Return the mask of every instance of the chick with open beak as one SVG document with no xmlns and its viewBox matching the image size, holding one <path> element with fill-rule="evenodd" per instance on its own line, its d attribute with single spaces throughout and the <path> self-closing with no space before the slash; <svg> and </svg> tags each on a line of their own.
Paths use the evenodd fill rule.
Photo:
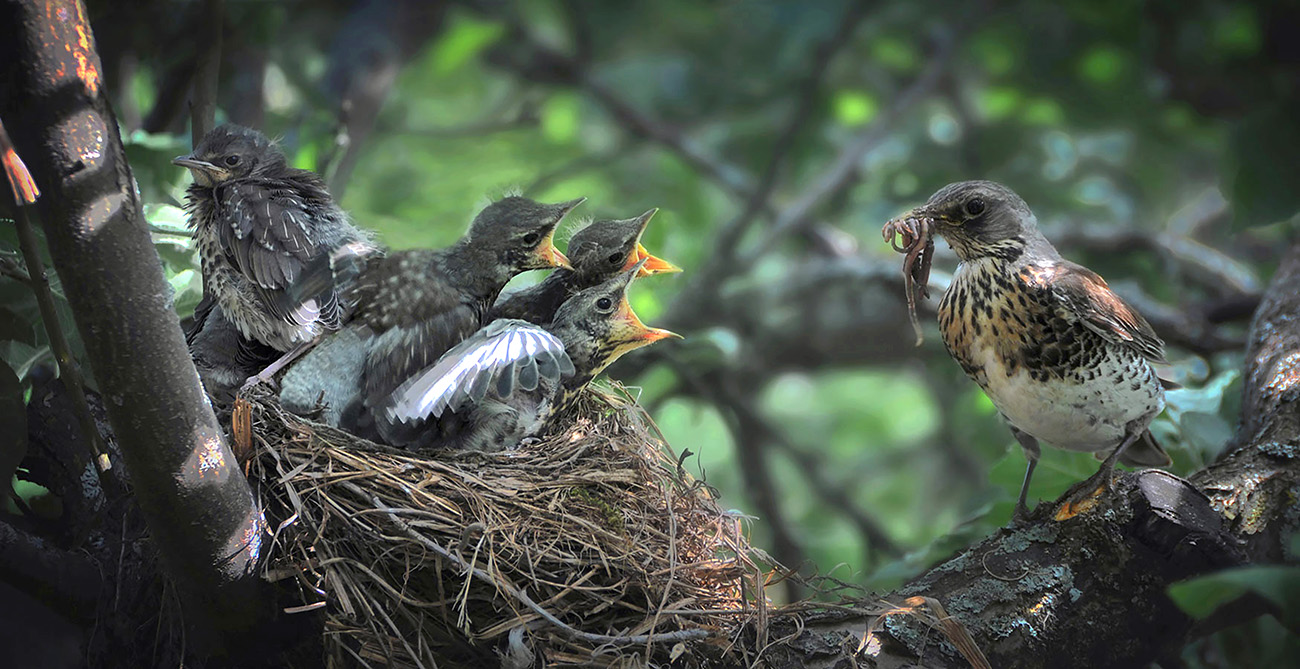
<svg viewBox="0 0 1300 669">
<path fill-rule="evenodd" d="M 644 260 L 601 283 L 576 292 L 564 302 L 546 327 L 515 319 L 497 319 L 448 352 L 433 365 L 403 382 L 377 411 L 378 428 L 386 443 L 415 447 L 435 446 L 485 451 L 509 450 L 522 440 L 542 432 L 575 401 L 581 390 L 610 364 L 629 351 L 679 335 L 643 324 L 626 299 L 627 289 L 644 268 Z"/>
<path fill-rule="evenodd" d="M 446 351 L 487 324 L 490 308 L 509 279 L 528 269 L 570 268 L 567 258 L 554 247 L 553 236 L 557 224 L 584 199 L 552 204 L 539 203 L 524 197 L 507 197 L 489 205 L 476 216 L 467 233 L 453 246 L 438 250 L 417 249 L 394 252 L 382 258 L 336 258 L 323 269 L 338 274 L 356 275 L 355 286 L 349 296 L 356 305 L 350 322 L 287 371 L 282 382 L 281 401 L 293 411 L 311 411 L 322 391 L 331 407 L 325 419 L 362 432 L 371 422 L 371 411 L 411 374 L 434 363 Z M 351 423 L 343 423 L 343 413 L 349 414 Z"/>
<path fill-rule="evenodd" d="M 493 307 L 492 318 L 516 318 L 540 325 L 548 325 L 562 303 L 581 290 L 598 284 L 637 265 L 640 277 L 682 271 L 677 266 L 649 254 L 640 243 L 640 238 L 657 209 L 652 209 L 635 218 L 593 222 L 574 233 L 568 244 L 568 252 L 573 268 L 557 270 L 536 285 L 502 296 Z"/>
</svg>

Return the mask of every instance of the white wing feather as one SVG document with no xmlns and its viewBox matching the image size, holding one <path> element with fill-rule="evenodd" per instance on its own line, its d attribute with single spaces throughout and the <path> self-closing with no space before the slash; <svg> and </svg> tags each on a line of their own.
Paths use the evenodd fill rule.
<svg viewBox="0 0 1300 669">
<path fill-rule="evenodd" d="M 554 379 L 573 374 L 573 366 L 560 339 L 537 326 L 520 320 L 501 319 L 493 322 L 448 351 L 433 365 L 401 384 L 394 392 L 384 408 L 385 416 L 390 422 L 410 422 L 440 417 L 448 411 L 454 412 L 468 405 L 481 402 L 491 388 L 499 397 L 508 398 L 516 387 L 531 391 L 536 389 L 541 377 Z"/>
</svg>

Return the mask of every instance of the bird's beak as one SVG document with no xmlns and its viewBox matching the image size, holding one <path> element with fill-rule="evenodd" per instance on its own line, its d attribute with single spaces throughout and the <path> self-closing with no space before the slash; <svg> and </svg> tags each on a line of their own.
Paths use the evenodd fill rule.
<svg viewBox="0 0 1300 669">
<path fill-rule="evenodd" d="M 575 199 L 555 205 L 560 210 L 559 219 L 561 219 L 588 199 L 584 197 L 580 197 Z"/>
<path fill-rule="evenodd" d="M 638 278 L 665 273 L 674 273 L 684 271 L 679 267 L 658 257 L 651 255 L 639 241 L 640 238 L 652 217 L 658 212 L 656 207 L 639 216 L 635 221 L 639 226 L 637 237 L 638 241 L 634 250 L 629 256 L 621 271 L 627 271 L 642 261 L 645 261 L 636 275 Z"/>
<path fill-rule="evenodd" d="M 623 350 L 629 350 L 650 344 L 659 340 L 671 338 L 682 339 L 682 336 L 665 329 L 649 327 L 644 324 L 633 310 L 627 299 L 624 295 L 621 299 L 615 322 L 615 332 L 619 340 L 625 342 Z"/>
<path fill-rule="evenodd" d="M 638 273 L 637 277 L 643 277 L 666 273 L 675 273 L 683 271 L 680 267 L 660 258 L 650 254 L 639 242 L 623 269 L 627 270 L 645 260 Z"/>
<path fill-rule="evenodd" d="M 928 206 L 922 206 L 913 209 L 906 214 L 904 218 L 921 218 L 928 219 L 941 224 L 948 224 L 954 222 L 948 216 L 939 211 Z"/>
<path fill-rule="evenodd" d="M 534 258 L 539 262 L 539 268 L 551 268 L 549 267 L 573 269 L 567 257 L 554 245 L 553 237 L 555 233 L 553 228 L 538 245 L 534 251 Z"/>
<path fill-rule="evenodd" d="M 208 186 L 226 179 L 230 175 L 229 171 L 211 163 L 195 158 L 191 155 L 179 156 L 173 159 L 172 163 L 190 170 L 196 182 Z"/>
</svg>

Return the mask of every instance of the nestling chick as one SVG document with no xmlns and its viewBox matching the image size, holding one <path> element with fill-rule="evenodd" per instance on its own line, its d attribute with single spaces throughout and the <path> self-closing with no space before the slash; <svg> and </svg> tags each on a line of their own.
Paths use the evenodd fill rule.
<svg viewBox="0 0 1300 669">
<path fill-rule="evenodd" d="M 629 219 L 596 221 L 576 232 L 570 239 L 566 253 L 573 269 L 557 269 L 541 282 L 533 286 L 502 296 L 493 307 L 491 317 L 520 319 L 539 325 L 548 324 L 561 304 L 580 290 L 599 284 L 645 260 L 639 276 L 679 272 L 680 268 L 648 253 L 639 240 L 657 209 L 652 209 L 635 218 Z"/>
<path fill-rule="evenodd" d="M 301 412 L 313 409 L 323 390 L 328 408 L 324 420 L 372 437 L 372 410 L 402 382 L 439 359 L 446 351 L 484 326 L 489 310 L 507 281 L 525 270 L 568 266 L 568 261 L 552 244 L 555 227 L 582 199 L 556 204 L 542 204 L 523 197 L 507 197 L 488 206 L 476 216 L 467 234 L 453 246 L 440 250 L 406 250 L 383 257 L 361 257 L 345 249 L 329 262 L 315 265 L 335 276 L 357 273 L 354 289 L 347 296 L 356 306 L 351 320 L 337 333 L 327 338 L 284 374 L 281 401 L 290 410 Z M 314 286 L 316 272 L 303 281 Z"/>
<path fill-rule="evenodd" d="M 209 132 L 190 155 L 176 158 L 173 162 L 190 170 L 195 180 L 187 192 L 187 209 L 201 258 L 205 294 L 212 295 L 225 317 L 245 336 L 284 352 L 338 326 L 343 307 L 340 303 L 341 286 L 330 286 L 319 294 L 298 298 L 286 290 L 310 261 L 348 243 L 363 243 L 375 250 L 367 235 L 355 227 L 334 201 L 321 178 L 313 172 L 290 167 L 280 149 L 260 132 L 235 125 L 222 125 Z"/>
<path fill-rule="evenodd" d="M 591 380 L 624 353 L 677 334 L 643 325 L 625 298 L 628 287 L 649 262 L 645 258 L 627 270 L 595 286 L 577 292 L 559 307 L 551 324 L 544 328 L 518 319 L 497 319 L 452 349 L 434 365 L 401 384 L 377 412 L 379 430 L 389 443 L 420 447 L 435 446 L 482 451 L 497 451 L 514 447 L 525 438 L 541 433 L 555 416 L 563 412 Z"/>
</svg>

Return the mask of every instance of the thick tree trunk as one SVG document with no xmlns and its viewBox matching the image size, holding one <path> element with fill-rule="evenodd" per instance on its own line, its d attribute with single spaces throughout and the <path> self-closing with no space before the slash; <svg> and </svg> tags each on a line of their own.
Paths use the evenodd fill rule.
<svg viewBox="0 0 1300 669">
<path fill-rule="evenodd" d="M 1187 481 L 1153 470 L 1118 477 L 1114 491 L 1080 514 L 1057 521 L 1058 504 L 1042 503 L 1033 521 L 1015 530 L 1002 530 L 883 598 L 900 605 L 913 595 L 934 598 L 969 631 L 994 668 L 1140 667 L 1176 657 L 1186 642 L 1201 630 L 1166 596 L 1167 587 L 1180 580 L 1238 564 L 1279 562 L 1300 521 L 1293 502 L 1300 491 L 1300 304 L 1300 246 L 1290 248 L 1254 319 L 1248 351 L 1242 425 L 1225 455 Z M 925 627 L 915 616 L 891 614 L 877 623 L 871 636 L 866 633 L 880 608 L 876 602 L 862 602 L 859 610 L 829 609 L 802 615 L 802 628 L 792 619 L 775 622 L 767 638 L 793 637 L 763 655 L 773 667 L 911 666 L 964 667 L 972 666 L 940 633 Z"/>
<path fill-rule="evenodd" d="M 149 235 L 115 121 L 104 92 L 102 72 L 83 4 L 74 0 L 43 2 L 8 0 L 0 4 L 1 113 L 20 155 L 26 160 L 43 195 L 38 204 L 54 264 L 62 281 L 124 455 L 138 501 L 174 581 L 188 597 L 189 610 L 210 626 L 220 641 L 234 640 L 265 618 L 263 587 L 255 572 L 264 534 L 264 523 L 202 391 L 171 304 L 171 293 Z"/>
</svg>

